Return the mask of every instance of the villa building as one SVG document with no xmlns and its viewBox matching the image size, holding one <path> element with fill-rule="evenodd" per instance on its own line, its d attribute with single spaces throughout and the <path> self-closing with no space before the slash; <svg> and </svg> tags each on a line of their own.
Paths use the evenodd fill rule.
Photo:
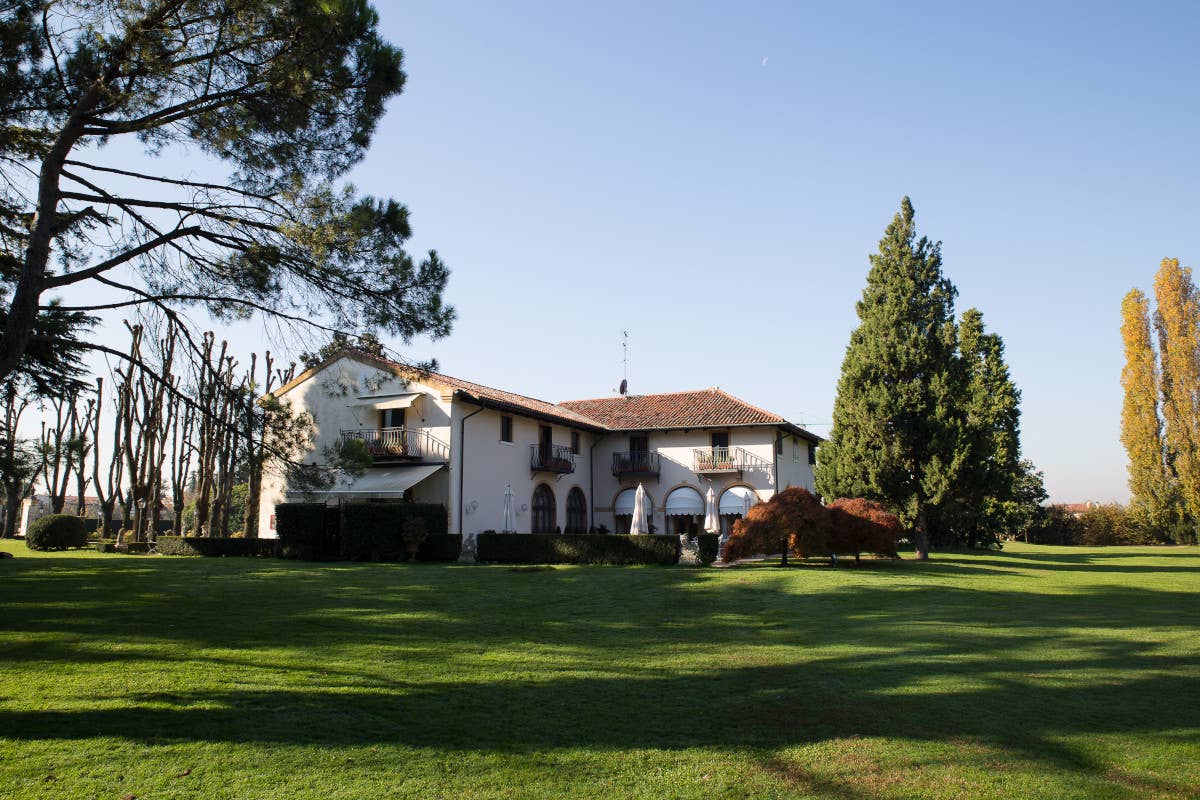
<svg viewBox="0 0 1200 800">
<path fill-rule="evenodd" d="M 332 504 L 341 500 L 406 499 L 445 504 L 451 532 L 469 534 L 502 529 L 505 491 L 512 487 L 516 533 L 629 531 L 636 487 L 642 485 L 650 500 L 650 523 L 658 533 L 698 533 L 703 526 L 707 490 L 713 488 L 724 531 L 751 506 L 792 485 L 813 488 L 813 466 L 819 437 L 775 414 L 757 408 L 717 389 L 551 403 L 432 372 L 422 373 L 392 361 L 349 349 L 302 373 L 273 394 L 315 417 L 317 431 L 308 462 L 322 463 L 348 440 L 362 441 L 373 465 L 357 477 L 346 476 L 314 497 Z M 261 536 L 275 536 L 275 505 L 313 498 L 290 490 L 282 474 L 264 475 L 260 523 Z"/>
</svg>

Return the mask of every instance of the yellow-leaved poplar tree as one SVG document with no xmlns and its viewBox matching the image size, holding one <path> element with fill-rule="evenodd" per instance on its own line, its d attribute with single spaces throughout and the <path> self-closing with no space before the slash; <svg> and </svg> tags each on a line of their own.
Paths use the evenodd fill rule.
<svg viewBox="0 0 1200 800">
<path fill-rule="evenodd" d="M 1200 520 L 1200 301 L 1190 268 L 1181 267 L 1177 259 L 1164 259 L 1155 278 L 1154 287 L 1157 307 L 1155 321 L 1159 343 L 1162 410 L 1165 423 L 1165 442 L 1168 461 L 1176 475 L 1178 490 L 1189 517 L 1193 520 Z"/>
<path fill-rule="evenodd" d="M 1153 344 L 1149 300 L 1143 292 L 1134 288 L 1123 298 L 1121 332 L 1124 346 L 1125 362 L 1121 377 L 1124 396 L 1121 425 L 1121 440 L 1128 454 L 1129 483 L 1133 504 L 1144 516 L 1147 522 L 1159 530 L 1165 530 L 1174 523 L 1173 494 L 1163 438 L 1163 427 L 1159 409 L 1159 370 Z"/>
</svg>

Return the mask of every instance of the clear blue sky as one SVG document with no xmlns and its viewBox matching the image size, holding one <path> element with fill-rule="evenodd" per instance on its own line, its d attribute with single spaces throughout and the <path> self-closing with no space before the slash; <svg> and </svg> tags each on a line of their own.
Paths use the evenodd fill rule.
<svg viewBox="0 0 1200 800">
<path fill-rule="evenodd" d="M 913 198 L 921 231 L 944 242 L 945 271 L 960 289 L 959 312 L 976 305 L 1007 344 L 1012 371 L 1023 393 L 1023 451 L 1043 469 L 1054 500 L 1126 499 L 1124 455 L 1119 443 L 1120 299 L 1132 285 L 1148 288 L 1160 258 L 1173 255 L 1192 265 L 1200 254 L 1200 98 L 1193 50 L 1200 16 L 1191 4 L 945 4 L 379 3 L 385 35 L 405 50 L 409 88 L 392 103 L 369 156 L 352 177 L 361 190 L 402 200 L 413 210 L 416 252 L 435 246 L 453 270 L 448 296 L 461 315 L 451 338 L 411 348 L 412 356 L 436 356 L 447 373 L 553 400 L 608 395 L 621 380 L 621 330 L 630 331 L 629 383 L 637 393 L 717 386 L 826 434 L 841 361 L 868 266 L 867 257 L 905 194 Z"/>
</svg>

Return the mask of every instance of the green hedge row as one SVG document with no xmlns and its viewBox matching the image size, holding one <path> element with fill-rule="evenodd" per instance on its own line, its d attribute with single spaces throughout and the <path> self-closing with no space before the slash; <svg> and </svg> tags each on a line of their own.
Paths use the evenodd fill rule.
<svg viewBox="0 0 1200 800">
<path fill-rule="evenodd" d="M 337 509 L 328 507 L 323 503 L 284 503 L 276 506 L 276 526 L 281 557 L 311 561 L 325 561 L 338 559 L 339 551 Z"/>
<path fill-rule="evenodd" d="M 96 551 L 103 553 L 114 553 L 118 552 L 115 539 L 102 539 L 96 542 Z"/>
<path fill-rule="evenodd" d="M 547 534 L 519 534 L 481 533 L 476 536 L 476 557 L 478 561 L 500 563 L 541 564 L 567 563 L 576 564 L 677 564 L 680 556 L 680 542 L 677 536 L 655 535 Z"/>
<path fill-rule="evenodd" d="M 157 540 L 157 549 L 160 554 L 167 555 L 236 556 L 278 557 L 280 550 L 280 542 L 276 539 L 259 539 L 159 536 Z"/>
<path fill-rule="evenodd" d="M 448 521 L 445 507 L 439 504 L 411 503 L 347 503 L 342 505 L 340 524 L 340 555 L 343 559 L 357 561 L 403 561 L 409 558 L 401 533 L 406 520 L 419 520 L 427 536 L 447 536 Z"/>
</svg>

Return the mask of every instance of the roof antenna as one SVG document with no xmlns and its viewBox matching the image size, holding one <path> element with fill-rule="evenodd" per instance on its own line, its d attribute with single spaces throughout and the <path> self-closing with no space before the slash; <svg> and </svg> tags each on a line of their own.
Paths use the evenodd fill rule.
<svg viewBox="0 0 1200 800">
<path fill-rule="evenodd" d="M 623 378 L 620 384 L 619 392 L 623 396 L 627 396 L 628 392 L 627 367 L 628 367 L 628 331 L 623 329 L 622 333 L 623 339 L 622 343 L 623 353 Z"/>
</svg>

